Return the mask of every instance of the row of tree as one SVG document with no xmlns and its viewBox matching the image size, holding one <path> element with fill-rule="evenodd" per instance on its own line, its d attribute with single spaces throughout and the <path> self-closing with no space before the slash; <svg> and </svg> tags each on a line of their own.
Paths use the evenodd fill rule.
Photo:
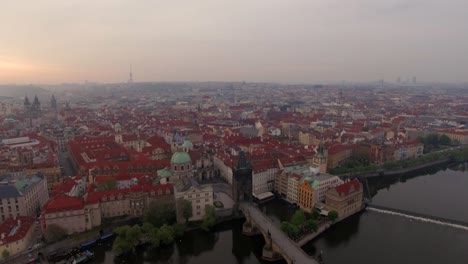
<svg viewBox="0 0 468 264">
<path fill-rule="evenodd" d="M 311 214 L 305 213 L 303 210 L 299 209 L 293 215 L 289 221 L 283 221 L 280 228 L 284 232 L 292 239 L 296 240 L 301 237 L 302 234 L 305 234 L 315 232 L 318 230 L 318 226 L 317 221 L 320 216 L 319 212 L 314 209 Z M 338 218 L 338 214 L 335 210 L 328 213 L 328 219 L 333 222 Z"/>
<path fill-rule="evenodd" d="M 458 142 L 452 142 L 452 140 L 446 135 L 441 135 L 433 133 L 425 136 L 422 136 L 418 137 L 418 141 L 424 144 L 424 151 L 425 153 L 429 153 L 436 150 L 440 148 L 440 146 L 450 146 L 455 144 Z"/>
<path fill-rule="evenodd" d="M 141 226 L 137 225 L 131 226 L 125 225 L 114 230 L 117 236 L 113 244 L 113 250 L 118 255 L 133 252 L 138 245 L 143 244 L 149 244 L 154 247 L 158 247 L 161 245 L 169 245 L 173 243 L 175 239 L 182 237 L 185 231 L 185 225 L 181 223 L 177 223 L 170 225 L 165 224 L 160 227 L 155 227 L 149 223 L 145 223 Z"/>
<path fill-rule="evenodd" d="M 298 209 L 292 216 L 289 221 L 283 221 L 281 224 L 281 230 L 287 234 L 290 238 L 295 239 L 299 237 L 301 233 L 306 233 L 313 232 L 317 231 L 318 227 L 316 221 L 319 217 L 319 213 L 315 210 L 310 214 L 306 214 L 303 210 Z"/>
<path fill-rule="evenodd" d="M 152 204 L 146 212 L 143 218 L 143 225 L 125 226 L 120 227 L 114 230 L 117 236 L 113 244 L 113 250 L 118 255 L 133 252 L 138 245 L 144 244 L 148 244 L 154 247 L 172 244 L 177 238 L 182 237 L 186 229 L 189 220 L 192 216 L 192 207 L 191 202 L 183 199 L 177 199 L 177 212 L 171 205 L 163 204 Z M 216 215 L 214 206 L 207 206 L 205 209 L 205 216 L 199 224 L 199 227 L 208 232 L 216 223 Z M 176 219 L 176 215 L 185 220 L 185 223 L 177 223 Z"/>
</svg>

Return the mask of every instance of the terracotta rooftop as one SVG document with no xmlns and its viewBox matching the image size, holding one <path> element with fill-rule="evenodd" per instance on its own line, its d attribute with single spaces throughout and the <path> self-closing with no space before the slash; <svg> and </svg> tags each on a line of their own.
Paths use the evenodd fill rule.
<svg viewBox="0 0 468 264">
<path fill-rule="evenodd" d="M 19 216 L 15 218 L 7 218 L 4 222 L 0 224 L 0 245 L 9 244 L 24 238 L 34 223 L 34 218 L 26 216 Z"/>
<path fill-rule="evenodd" d="M 350 181 L 342 184 L 336 187 L 335 188 L 335 189 L 340 196 L 345 196 L 355 192 L 359 191 L 361 185 L 359 181 L 360 180 L 354 179 Z"/>
</svg>

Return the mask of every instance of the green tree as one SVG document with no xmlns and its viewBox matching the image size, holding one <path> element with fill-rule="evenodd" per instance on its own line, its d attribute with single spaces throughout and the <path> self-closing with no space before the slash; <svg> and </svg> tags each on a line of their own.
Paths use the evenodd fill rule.
<svg viewBox="0 0 468 264">
<path fill-rule="evenodd" d="M 149 242 L 151 240 L 151 236 L 154 228 L 152 224 L 148 223 L 144 223 L 141 228 L 142 236 L 142 240 L 145 242 Z"/>
<path fill-rule="evenodd" d="M 113 245 L 113 249 L 116 253 L 118 255 L 131 252 L 135 249 L 135 246 L 139 244 L 143 237 L 142 231 L 139 225 L 135 225 L 131 227 L 127 225 L 126 226 L 122 226 L 115 229 L 114 232 L 118 235 L 114 241 Z"/>
<path fill-rule="evenodd" d="M 161 240 L 159 234 L 159 229 L 154 227 L 150 234 L 150 242 L 153 247 L 159 247 Z"/>
<path fill-rule="evenodd" d="M 134 245 L 132 245 L 130 241 L 119 235 L 120 236 L 117 236 L 113 243 L 112 250 L 117 254 L 115 255 L 119 255 L 130 252 L 134 249 Z"/>
<path fill-rule="evenodd" d="M 318 219 L 320 215 L 320 214 L 315 208 L 312 212 L 312 217 L 310 217 L 314 220 Z"/>
<path fill-rule="evenodd" d="M 177 204 L 178 214 L 179 218 L 181 218 L 185 219 L 185 223 L 187 223 L 189 218 L 191 218 L 193 213 L 192 204 L 191 202 L 182 198 L 180 198 L 177 200 Z"/>
<path fill-rule="evenodd" d="M 9 251 L 5 249 L 6 250 L 3 250 L 2 254 L 2 258 L 5 259 L 9 257 L 10 255 Z"/>
<path fill-rule="evenodd" d="M 60 226 L 55 224 L 51 224 L 46 227 L 45 236 L 47 242 L 54 242 L 58 241 L 62 239 L 67 235 L 67 231 L 63 228 Z"/>
<path fill-rule="evenodd" d="M 172 227 L 168 225 L 164 225 L 159 229 L 158 233 L 159 239 L 162 244 L 168 245 L 174 242 L 174 231 Z"/>
<path fill-rule="evenodd" d="M 177 223 L 172 226 L 173 228 L 174 234 L 174 238 L 179 238 L 183 236 L 186 228 L 185 224 L 179 223 Z"/>
<path fill-rule="evenodd" d="M 298 227 L 302 226 L 305 221 L 306 221 L 306 217 L 304 213 L 304 211 L 299 209 L 300 210 L 296 210 L 296 211 L 291 218 L 291 219 L 290 223 Z"/>
<path fill-rule="evenodd" d="M 176 222 L 176 217 L 174 208 L 171 205 L 167 204 L 154 203 L 149 206 L 149 207 L 144 216 L 144 222 L 147 222 L 151 224 L 155 227 L 160 227 L 165 224 L 171 224 Z"/>
<path fill-rule="evenodd" d="M 451 140 L 448 136 L 444 134 L 445 135 L 441 135 L 439 139 L 440 144 L 443 145 L 448 146 L 452 144 Z"/>
<path fill-rule="evenodd" d="M 311 219 L 307 220 L 304 224 L 304 228 L 308 230 L 310 230 L 316 232 L 318 230 L 318 226 L 316 222 L 314 220 Z"/>
<path fill-rule="evenodd" d="M 213 206 L 209 205 L 207 205 L 205 209 L 205 216 L 204 216 L 202 221 L 201 228 L 206 231 L 209 231 L 216 223 L 216 216 L 215 209 Z"/>
<path fill-rule="evenodd" d="M 285 222 L 282 222 L 280 227 L 282 231 L 286 233 L 289 237 L 294 238 L 299 234 L 300 230 L 298 227 L 288 222 L 284 221 Z"/>
<path fill-rule="evenodd" d="M 114 233 L 115 233 L 119 236 L 123 236 L 125 237 L 127 233 L 127 232 L 131 227 L 128 225 L 124 225 L 126 226 L 121 226 L 116 228 L 114 231 Z"/>
<path fill-rule="evenodd" d="M 127 230 L 126 237 L 126 239 L 130 241 L 131 243 L 131 244 L 135 245 L 139 244 L 142 238 L 143 233 L 142 232 L 140 226 L 136 225 L 134 225 L 134 226 Z"/>
<path fill-rule="evenodd" d="M 98 186 L 98 190 L 112 190 L 116 189 L 117 185 L 117 181 L 115 179 L 111 178 L 112 179 L 109 179 L 104 182 L 99 184 Z"/>
<path fill-rule="evenodd" d="M 338 212 L 334 211 L 330 211 L 328 214 L 328 219 L 333 222 L 337 220 L 335 219 L 337 219 L 339 215 L 338 216 Z"/>
</svg>

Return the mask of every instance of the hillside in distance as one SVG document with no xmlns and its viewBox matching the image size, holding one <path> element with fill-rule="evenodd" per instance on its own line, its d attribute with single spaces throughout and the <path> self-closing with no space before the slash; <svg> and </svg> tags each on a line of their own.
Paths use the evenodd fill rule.
<svg viewBox="0 0 468 264">
<path fill-rule="evenodd" d="M 40 97 L 45 96 L 50 94 L 50 91 L 40 87 L 31 85 L 0 85 L 0 96 L 5 97 L 19 98 L 24 96 L 27 95 L 30 97 L 34 97 L 34 95 L 38 95 Z"/>
</svg>

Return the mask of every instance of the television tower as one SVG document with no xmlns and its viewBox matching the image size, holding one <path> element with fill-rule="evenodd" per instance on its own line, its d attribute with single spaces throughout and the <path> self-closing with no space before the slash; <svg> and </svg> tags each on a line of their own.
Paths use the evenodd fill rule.
<svg viewBox="0 0 468 264">
<path fill-rule="evenodd" d="M 130 69 L 128 83 L 133 83 L 133 76 L 132 69 L 132 65 L 130 65 Z"/>
</svg>

